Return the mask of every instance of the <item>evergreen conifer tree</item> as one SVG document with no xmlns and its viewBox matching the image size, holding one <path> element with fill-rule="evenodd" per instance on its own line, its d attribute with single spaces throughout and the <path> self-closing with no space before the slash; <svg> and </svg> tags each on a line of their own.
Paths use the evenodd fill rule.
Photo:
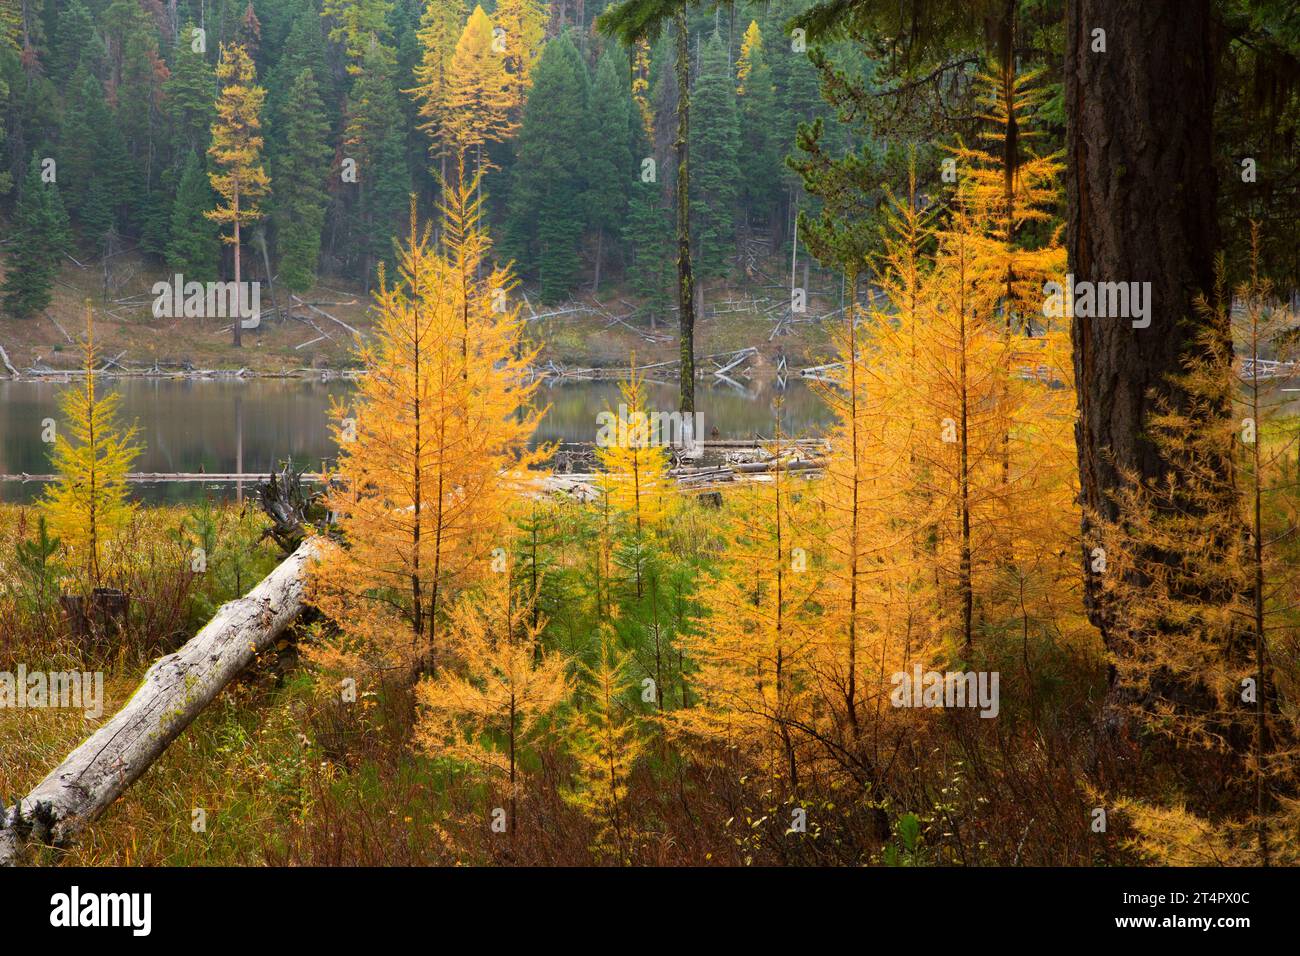
<svg viewBox="0 0 1300 956">
<path fill-rule="evenodd" d="M 43 311 L 51 301 L 53 283 L 70 242 L 68 221 L 56 182 L 43 182 L 41 153 L 39 149 L 32 156 L 18 202 L 12 235 L 14 241 L 7 258 L 5 279 L 0 288 L 4 311 L 16 318 L 30 318 Z"/>
</svg>

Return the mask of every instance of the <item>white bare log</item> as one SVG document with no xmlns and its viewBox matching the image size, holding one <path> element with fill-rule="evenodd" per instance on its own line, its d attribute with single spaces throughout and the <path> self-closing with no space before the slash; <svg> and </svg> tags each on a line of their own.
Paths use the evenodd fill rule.
<svg viewBox="0 0 1300 956">
<path fill-rule="evenodd" d="M 0 359 L 11 374 L 14 379 L 20 379 L 20 372 L 13 366 L 8 355 L 3 346 L 0 346 Z"/>
<path fill-rule="evenodd" d="M 291 295 L 292 302 L 305 307 L 311 311 L 332 321 L 341 326 L 353 334 L 356 338 L 363 338 L 362 334 L 356 329 L 345 322 L 311 303 L 305 301 L 296 295 Z M 355 304 L 353 303 L 339 303 L 342 304 Z"/>
<path fill-rule="evenodd" d="M 69 844 L 155 762 L 168 746 L 236 676 L 251 664 L 258 653 L 269 648 L 303 609 L 306 564 L 317 554 L 317 545 L 310 538 L 245 596 L 224 604 L 206 626 L 177 652 L 160 658 L 150 667 L 138 689 L 122 709 L 79 746 L 21 801 L 18 808 L 26 821 L 36 821 L 36 827 L 16 826 L 17 812 L 10 808 L 0 835 L 0 866 L 17 864 L 26 838 L 61 846 Z"/>
</svg>

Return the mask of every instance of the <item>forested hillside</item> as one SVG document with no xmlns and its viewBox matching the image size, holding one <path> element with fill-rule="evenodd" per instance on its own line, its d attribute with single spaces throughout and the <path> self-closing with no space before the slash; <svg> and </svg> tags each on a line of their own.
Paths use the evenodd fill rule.
<svg viewBox="0 0 1300 956">
<path fill-rule="evenodd" d="M 663 321 L 673 300 L 673 142 L 677 96 L 667 35 L 626 48 L 592 28 L 604 4 L 544 4 L 536 0 L 507 0 L 496 7 L 381 0 L 163 3 L 62 1 L 13 4 L 0 45 L 3 215 L 10 224 L 3 310 L 12 319 L 30 319 L 48 305 L 58 264 L 140 252 L 149 270 L 203 282 L 234 277 L 233 228 L 239 218 L 242 277 L 276 281 L 284 292 L 304 293 L 322 276 L 372 286 L 379 262 L 393 263 L 392 239 L 402 231 L 412 192 L 425 216 L 435 211 L 442 183 L 457 177 L 457 157 L 482 174 L 493 235 L 543 303 L 617 283 L 635 293 L 641 318 Z M 837 151 L 854 138 L 819 94 L 819 73 L 806 52 L 794 52 L 785 24 L 801 7 L 777 2 L 748 10 L 693 13 L 690 48 L 695 120 L 689 137 L 696 173 L 690 199 L 702 280 L 742 275 L 790 248 L 796 212 L 811 206 L 784 157 L 794 152 L 797 127 L 820 116 L 832 119 L 828 142 Z M 258 176 L 235 217 L 230 170 L 243 166 Z M 862 57 L 847 56 L 855 75 L 867 69 Z"/>
</svg>

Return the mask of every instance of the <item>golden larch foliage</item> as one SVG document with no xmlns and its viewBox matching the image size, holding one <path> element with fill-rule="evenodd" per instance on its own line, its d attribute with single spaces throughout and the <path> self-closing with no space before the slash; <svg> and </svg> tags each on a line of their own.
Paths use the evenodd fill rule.
<svg viewBox="0 0 1300 956">
<path fill-rule="evenodd" d="M 481 589 L 462 595 L 454 608 L 448 630 L 448 649 L 434 675 L 423 680 L 416 686 L 420 713 L 415 732 L 415 745 L 429 755 L 456 760 L 490 779 L 506 778 L 510 805 L 508 819 L 511 832 L 516 828 L 521 756 L 550 727 L 549 719 L 572 692 L 567 662 L 562 655 L 544 651 L 539 636 L 545 620 L 535 625 L 532 605 L 523 592 L 511 586 L 509 567 L 492 574 Z"/>
<path fill-rule="evenodd" d="M 102 581 L 106 548 L 130 520 L 134 507 L 128 500 L 126 475 L 142 448 L 133 442 L 138 430 L 133 426 L 123 428 L 118 421 L 119 394 L 96 394 L 95 353 L 93 334 L 93 310 L 86 304 L 86 337 L 83 355 L 84 380 L 61 391 L 58 404 L 66 422 L 57 432 L 50 459 L 58 477 L 39 504 L 53 532 L 62 540 L 75 562 L 85 569 L 88 581 L 95 587 Z"/>
<path fill-rule="evenodd" d="M 503 31 L 504 52 L 503 57 L 507 77 L 506 86 L 512 123 L 517 125 L 522 120 L 522 113 L 532 81 L 531 74 L 541 51 L 548 14 L 547 6 L 539 0 L 498 0 L 492 19 L 495 26 Z"/>
<path fill-rule="evenodd" d="M 541 413 L 531 406 L 536 385 L 525 373 L 535 353 L 523 347 L 523 322 L 517 306 L 505 308 L 505 296 L 514 282 L 505 268 L 479 269 L 486 250 L 472 179 L 446 195 L 445 250 L 439 253 L 417 228 L 413 202 L 410 235 L 399 251 L 397 281 L 382 276 L 376 297 L 376 339 L 358 352 L 368 374 L 360 379 L 351 410 L 340 404 L 332 410 L 340 454 L 327 502 L 346 546 L 330 548 L 316 575 L 315 602 L 343 628 L 344 638 L 333 648 L 382 666 L 434 664 L 444 612 L 459 591 L 481 581 L 508 532 L 507 504 L 518 494 L 543 453 L 528 448 Z"/>
<path fill-rule="evenodd" d="M 761 56 L 763 47 L 761 30 L 756 20 L 752 20 L 743 36 L 740 53 L 737 59 L 736 69 L 737 73 L 737 95 L 745 96 L 746 88 L 753 66 L 753 61 L 756 56 Z"/>
<path fill-rule="evenodd" d="M 410 93 L 419 105 L 420 129 L 430 135 L 430 151 L 439 155 L 448 155 L 449 139 L 441 133 L 446 121 L 449 70 L 452 57 L 467 17 L 467 10 L 464 0 L 427 0 L 423 11 L 417 36 L 421 50 L 421 58 L 414 68 L 416 86 L 403 92 Z"/>
<path fill-rule="evenodd" d="M 454 153 L 475 152 L 477 169 L 483 170 L 483 147 L 486 143 L 503 141 L 513 134 L 515 127 L 512 117 L 511 80 L 506 71 L 504 55 L 493 49 L 493 25 L 481 6 L 475 6 L 457 42 L 446 73 L 442 127 L 449 149 Z"/>
<path fill-rule="evenodd" d="M 724 518 L 724 548 L 718 573 L 705 584 L 700 600 L 707 612 L 685 639 L 686 653 L 693 665 L 690 684 L 697 706 L 673 712 L 669 721 L 677 729 L 732 749 L 773 780 L 784 780 L 788 793 L 799 788 L 801 753 L 807 749 L 804 730 L 813 726 L 813 670 L 824 630 L 810 612 L 818 594 L 820 576 L 808 561 L 814 545 L 795 495 L 805 483 L 784 467 L 790 460 L 789 450 L 782 442 L 778 418 L 776 438 L 768 449 L 777 465 L 772 472 L 746 484 L 734 494 Z"/>
</svg>

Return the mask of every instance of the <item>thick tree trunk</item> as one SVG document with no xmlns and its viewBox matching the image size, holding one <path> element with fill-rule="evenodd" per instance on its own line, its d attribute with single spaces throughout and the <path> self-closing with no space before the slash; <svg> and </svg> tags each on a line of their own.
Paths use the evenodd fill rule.
<svg viewBox="0 0 1300 956">
<path fill-rule="evenodd" d="M 680 355 L 681 362 L 680 389 L 680 412 L 695 412 L 694 384 L 695 380 L 694 351 L 695 293 L 691 254 L 689 207 L 689 169 L 688 164 L 689 108 L 690 99 L 688 29 L 685 3 L 675 14 L 675 67 L 678 90 L 677 127 L 675 144 L 677 160 L 677 255 Z"/>
<path fill-rule="evenodd" d="M 1084 520 L 1083 547 L 1089 616 L 1107 637 L 1114 610 L 1103 606 L 1095 575 L 1087 573 L 1089 553 L 1099 543 L 1099 523 L 1119 518 L 1112 497 L 1125 471 L 1152 478 L 1167 469 L 1156 448 L 1142 435 L 1153 395 L 1172 395 L 1168 375 L 1180 371 L 1180 360 L 1193 349 L 1196 330 L 1194 296 L 1211 288 L 1216 245 L 1215 176 L 1212 164 L 1212 115 L 1215 87 L 1215 54 L 1210 0 L 1069 0 L 1067 11 L 1066 93 L 1069 270 L 1076 282 L 1150 282 L 1150 327 L 1136 328 L 1128 318 L 1074 318 L 1072 330 L 1079 420 L 1076 429 Z M 1097 30 L 1104 30 L 1105 52 L 1093 52 L 1102 39 Z"/>
<path fill-rule="evenodd" d="M 31 824 L 31 838 L 56 845 L 67 845 L 153 764 L 168 746 L 258 654 L 267 649 L 302 611 L 306 568 L 318 549 L 309 539 L 287 558 L 247 595 L 223 605 L 207 625 L 178 651 L 155 662 L 126 706 L 71 753 L 64 761 L 19 802 L 24 822 Z M 18 863 L 29 826 L 16 826 L 16 812 L 10 808 L 0 829 L 0 866 Z"/>
</svg>

